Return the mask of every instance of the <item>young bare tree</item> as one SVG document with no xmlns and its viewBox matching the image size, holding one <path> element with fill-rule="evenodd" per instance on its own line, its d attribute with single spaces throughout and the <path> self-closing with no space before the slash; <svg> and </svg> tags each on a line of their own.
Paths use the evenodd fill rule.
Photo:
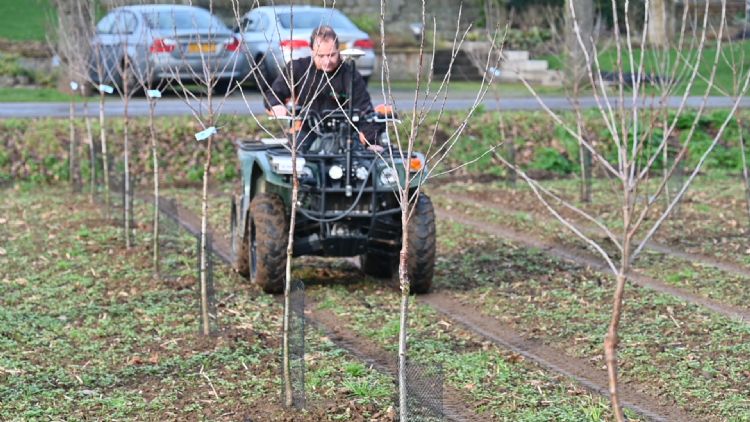
<svg viewBox="0 0 750 422">
<path fill-rule="evenodd" d="M 565 200 L 530 177 L 520 168 L 506 163 L 523 178 L 550 213 L 603 258 L 615 277 L 612 312 L 603 348 L 608 372 L 612 408 L 618 422 L 624 420 L 618 389 L 618 332 L 623 312 L 623 298 L 632 265 L 650 239 L 683 198 L 689 186 L 701 169 L 707 157 L 721 139 L 739 105 L 739 100 L 747 91 L 750 73 L 743 75 L 728 116 L 717 130 L 707 148 L 699 151 L 700 157 L 687 178 L 665 206 L 658 206 L 668 182 L 693 145 L 692 141 L 698 129 L 697 125 L 713 89 L 722 48 L 724 29 L 723 23 L 713 35 L 717 53 L 705 57 L 707 39 L 710 32 L 708 21 L 709 2 L 704 2 L 699 14 L 702 18 L 696 28 L 697 42 L 689 52 L 681 41 L 674 47 L 678 61 L 669 75 L 675 79 L 668 81 L 652 77 L 646 65 L 647 49 L 636 50 L 634 43 L 645 47 L 651 9 L 650 2 L 646 0 L 643 7 L 644 20 L 639 28 L 632 28 L 629 19 L 624 19 L 625 34 L 618 32 L 620 17 L 616 2 L 612 2 L 616 56 L 615 72 L 617 77 L 614 95 L 607 89 L 596 49 L 590 55 L 583 49 L 589 83 L 594 87 L 595 111 L 607 129 L 609 139 L 596 143 L 579 135 L 578 127 L 583 124 L 581 115 L 577 114 L 572 124 L 547 107 L 531 86 L 526 84 L 548 114 L 570 135 L 577 138 L 582 147 L 590 151 L 594 160 L 616 183 L 619 202 L 609 211 L 617 214 L 619 230 L 609 227 L 601 218 Z M 689 129 L 683 132 L 677 152 L 670 163 L 663 163 L 667 168 L 666 177 L 654 178 L 657 164 L 674 133 L 678 119 L 686 114 L 688 97 L 692 94 L 695 80 L 705 78 L 706 85 Z M 595 224 L 616 248 L 616 252 L 608 253 L 603 242 L 586 235 L 582 228 L 584 224 Z M 586 44 L 577 21 L 573 0 L 566 2 L 574 23 L 572 30 L 581 46 Z M 704 61 L 711 63 L 708 75 L 701 75 L 698 64 Z M 574 212 L 575 218 L 564 218 L 562 209 Z M 608 160 L 607 148 L 614 149 L 616 159 Z M 686 11 L 682 21 L 682 35 L 688 22 Z M 726 12 L 726 1 L 721 1 L 722 19 Z M 632 13 L 626 1 L 624 15 Z M 640 29 L 640 39 L 633 38 Z M 685 2 L 685 7 L 695 10 Z"/>
<path fill-rule="evenodd" d="M 93 35 L 92 22 L 93 9 L 88 2 L 78 1 L 71 2 L 62 0 L 55 0 L 54 7 L 57 12 L 56 26 L 54 30 L 53 48 L 60 56 L 68 77 L 71 91 L 74 95 L 79 95 L 83 101 L 83 115 L 86 131 L 86 143 L 89 147 L 90 202 L 93 202 L 96 189 L 97 160 L 88 106 L 89 98 L 89 87 L 92 82 L 92 71 L 91 66 L 93 53 L 91 39 Z M 75 107 L 71 98 L 70 113 L 71 159 L 71 170 L 76 166 L 78 161 L 76 157 L 77 139 L 75 135 Z"/>
<path fill-rule="evenodd" d="M 215 136 L 218 132 L 222 108 L 228 97 L 244 79 L 247 70 L 243 66 L 240 40 L 231 33 L 225 25 L 213 16 L 213 1 L 211 1 L 207 12 L 194 8 L 187 8 L 176 6 L 168 11 L 155 11 L 162 30 L 173 30 L 168 42 L 160 39 L 159 54 L 168 54 L 172 58 L 179 57 L 180 63 L 169 67 L 170 80 L 176 93 L 190 109 L 194 118 L 203 129 L 194 135 L 196 140 L 204 145 L 205 157 L 203 169 L 201 216 L 200 279 L 202 332 L 205 336 L 210 334 L 210 322 L 207 277 L 207 231 L 208 219 L 208 192 L 212 153 Z"/>
<path fill-rule="evenodd" d="M 298 214 L 317 224 L 331 224 L 341 216 L 314 215 L 299 205 L 299 181 L 301 165 L 297 163 L 300 152 L 304 150 L 308 160 L 313 160 L 312 156 L 332 153 L 324 149 L 318 151 L 323 134 L 313 137 L 319 125 L 326 119 L 343 119 L 345 145 L 332 148 L 340 154 L 348 154 L 354 144 L 364 140 L 367 149 L 374 152 L 379 174 L 386 174 L 401 212 L 401 249 L 396 260 L 365 255 L 360 262 L 365 273 L 371 273 L 377 269 L 380 274 L 398 272 L 402 294 L 402 313 L 400 390 L 405 404 L 406 386 L 405 382 L 406 336 L 410 292 L 426 292 L 431 286 L 435 256 L 435 226 L 432 205 L 428 197 L 421 192 L 421 186 L 432 174 L 429 166 L 437 167 L 459 140 L 459 135 L 486 92 L 489 80 L 483 82 L 474 104 L 464 120 L 446 143 L 437 146 L 429 141 L 430 150 L 424 155 L 416 152 L 414 146 L 419 134 L 433 130 L 428 139 L 434 139 L 437 128 L 427 129 L 426 117 L 433 107 L 438 107 L 442 117 L 450 76 L 450 70 L 438 89 L 432 87 L 432 64 L 428 68 L 423 62 L 420 66 L 412 113 L 408 118 L 410 125 L 405 139 L 395 131 L 397 120 L 393 111 L 384 110 L 381 119 L 387 126 L 387 133 L 395 142 L 384 143 L 367 138 L 361 131 L 357 122 L 364 118 L 351 109 L 355 93 L 352 86 L 335 98 L 335 110 L 329 110 L 323 119 L 317 120 L 311 103 L 295 103 L 285 116 L 285 120 L 309 122 L 309 133 L 291 131 L 286 146 L 291 156 L 291 195 L 289 221 L 284 279 L 285 302 L 283 324 L 283 368 L 285 391 L 284 401 L 286 405 L 292 405 L 289 353 L 290 288 L 296 224 Z M 289 87 L 290 99 L 297 99 L 296 89 L 305 92 L 303 87 L 306 82 L 311 93 L 333 91 L 332 76 L 319 79 L 307 80 L 307 72 L 301 72 L 303 80 L 294 80 L 297 74 L 292 66 L 282 73 L 277 82 Z M 367 186 L 364 181 L 354 187 L 347 181 L 354 169 L 347 164 L 339 176 L 355 206 L 360 195 L 357 191 Z M 339 72 L 354 78 L 357 51 L 344 51 L 340 53 L 344 59 L 336 69 L 334 75 Z M 393 104 L 386 52 L 381 57 L 384 69 L 382 99 Z M 265 100 L 273 104 L 286 104 L 287 98 L 276 98 L 276 91 L 267 91 Z M 456 31 L 452 59 L 457 56 L 465 31 Z M 272 136 L 284 127 L 267 127 L 256 117 L 264 131 Z M 270 281 L 265 269 L 258 269 L 263 271 L 261 283 L 276 282 L 275 274 Z M 429 52 L 423 37 L 420 57 L 424 58 Z M 381 26 L 385 25 L 384 11 L 387 6 L 382 3 Z M 500 59 L 494 51 L 496 43 L 494 39 L 491 57 Z M 406 420 L 406 406 L 402 405 L 402 420 Z M 290 27 L 294 27 L 294 11 L 292 7 Z M 498 63 L 486 61 L 484 67 Z M 381 40 L 385 39 L 382 27 Z M 251 206 L 251 213 L 258 211 Z M 369 180 L 363 173 L 363 180 Z"/>
<path fill-rule="evenodd" d="M 106 95 L 114 93 L 114 87 L 108 84 L 112 79 L 115 69 L 111 65 L 112 51 L 105 46 L 101 37 L 112 36 L 112 31 L 116 28 L 114 20 L 103 20 L 97 23 L 97 5 L 84 0 L 74 0 L 82 20 L 86 24 L 81 27 L 85 30 L 86 38 L 89 43 L 86 74 L 89 81 L 99 93 L 98 113 L 99 117 L 99 139 L 101 147 L 103 166 L 103 174 L 105 209 L 105 218 L 109 218 L 110 209 L 110 159 L 108 151 L 107 134 L 105 115 L 105 99 Z"/>
<path fill-rule="evenodd" d="M 284 302 L 282 321 L 282 380 L 284 387 L 283 400 L 285 406 L 293 406 L 293 396 L 290 351 L 291 292 L 292 280 L 292 267 L 299 187 L 298 155 L 300 148 L 311 141 L 307 136 L 301 136 L 296 129 L 297 124 L 309 116 L 310 111 L 309 106 L 292 107 L 286 116 L 272 114 L 271 118 L 277 125 L 266 125 L 250 111 L 254 118 L 264 132 L 272 136 L 276 133 L 285 133 L 289 141 L 286 147 L 290 153 L 292 171 L 291 178 L 292 188 L 286 246 L 286 258 L 284 268 L 284 280 L 283 284 Z M 274 95 L 270 88 L 273 81 L 268 78 L 264 68 L 273 62 L 259 59 L 248 49 L 244 49 L 247 60 L 252 65 L 250 73 L 266 103 Z M 294 72 L 286 72 L 281 63 L 275 63 L 277 73 L 281 75 L 294 97 L 294 92 L 303 81 L 295 80 Z M 249 204 L 251 214 L 255 209 L 255 215 L 262 208 L 278 203 L 274 197 L 259 196 Z M 264 290 L 275 290 L 275 275 L 264 273 L 258 278 L 262 280 Z M 244 37 L 245 24 L 238 3 L 234 8 L 237 26 L 240 30 L 240 36 Z M 290 17 L 291 36 L 294 36 L 294 4 L 292 1 Z M 246 257 L 239 257 L 240 267 L 252 265 Z M 325 81 L 320 80 L 314 90 L 323 90 L 326 86 Z M 274 30 L 278 37 L 281 30 L 277 21 Z M 244 223 L 249 233 L 251 221 Z M 286 103 L 287 99 L 275 98 L 280 103 Z M 242 96 L 249 108 L 245 94 L 241 89 Z M 247 244 L 253 240 L 247 235 Z M 252 249 L 253 245 L 247 245 L 248 250 Z M 261 56 L 271 55 L 267 52 Z M 257 220 L 259 216 L 253 216 Z M 249 267 L 248 272 L 253 271 Z"/>
<path fill-rule="evenodd" d="M 115 44 L 111 51 L 106 58 L 108 62 L 114 64 L 113 68 L 107 68 L 108 78 L 112 83 L 123 104 L 123 154 L 124 176 L 123 184 L 124 192 L 124 199 L 123 203 L 124 219 L 123 224 L 126 248 L 130 248 L 132 243 L 131 238 L 133 234 L 131 224 L 133 211 L 131 207 L 133 195 L 131 183 L 130 154 L 130 118 L 129 109 L 130 101 L 139 86 L 140 62 L 133 62 L 139 59 L 138 51 L 134 49 L 143 38 L 144 31 L 135 32 L 138 27 L 135 14 L 127 10 L 120 10 L 111 29 Z M 112 3 L 113 9 L 119 8 L 127 3 L 120 1 L 116 1 Z"/>
<path fill-rule="evenodd" d="M 407 337 L 409 321 L 409 297 L 412 292 L 425 292 L 431 283 L 435 254 L 435 227 L 432 203 L 422 191 L 422 187 L 430 178 L 457 170 L 443 168 L 442 163 L 450 154 L 457 143 L 461 141 L 460 136 L 483 99 L 494 78 L 494 72 L 487 71 L 498 66 L 502 56 L 502 46 L 504 39 L 498 25 L 490 37 L 490 48 L 484 63 L 483 78 L 479 86 L 473 103 L 445 143 L 436 144 L 436 133 L 443 115 L 454 62 L 467 33 L 472 28 L 461 29 L 461 10 L 459 6 L 456 28 L 453 39 L 451 60 L 448 71 L 435 90 L 432 86 L 436 40 L 427 40 L 423 31 L 419 41 L 419 65 L 413 101 L 405 118 L 410 124 L 403 137 L 396 128 L 396 121 L 390 121 L 388 130 L 397 147 L 382 158 L 395 170 L 401 162 L 405 168 L 403 181 L 399 180 L 397 187 L 398 200 L 401 210 L 402 237 L 398 263 L 398 276 L 401 293 L 399 341 L 399 403 L 401 420 L 408 420 L 406 367 L 408 346 Z M 380 31 L 381 35 L 382 87 L 381 94 L 384 102 L 393 103 L 388 55 L 385 43 L 387 1 L 381 0 Z M 423 156 L 416 155 L 415 146 L 418 136 L 427 147 Z M 437 122 L 432 130 L 425 123 L 428 115 L 437 112 Z M 421 2 L 422 27 L 426 26 L 426 1 Z M 493 152 L 500 144 L 486 151 L 478 151 L 476 159 Z M 432 52 L 432 60 L 426 64 L 424 58 L 427 52 Z M 432 21 L 433 35 L 438 33 L 437 24 Z M 425 160 L 413 167 L 414 159 Z"/>
<path fill-rule="evenodd" d="M 722 62 L 731 70 L 732 76 L 732 83 L 729 91 L 716 86 L 716 91 L 722 95 L 736 99 L 739 97 L 742 89 L 742 76 L 746 73 L 747 69 L 745 63 L 745 51 L 741 43 L 737 43 L 732 37 L 729 37 L 728 44 L 728 48 L 722 51 Z M 746 208 L 748 212 L 748 218 L 750 218 L 750 170 L 748 169 L 747 154 L 748 153 L 745 135 L 747 124 L 743 115 L 737 112 L 735 118 L 738 134 L 738 142 L 740 149 Z M 744 40 L 747 35 L 749 21 L 746 18 L 743 22 L 741 33 L 741 39 Z M 723 24 L 728 26 L 728 21 Z M 746 5 L 750 5 L 749 1 Z"/>
<path fill-rule="evenodd" d="M 143 92 L 148 102 L 148 109 L 149 142 L 151 150 L 153 193 L 152 254 L 152 264 L 155 278 L 160 278 L 160 237 L 159 233 L 160 225 L 160 213 L 159 209 L 160 203 L 160 172 L 157 135 L 155 119 L 156 106 L 164 91 L 168 85 L 166 81 L 157 77 L 157 70 L 154 61 L 150 58 L 143 61 L 140 66 L 132 66 L 132 75 L 139 91 Z M 145 39 L 148 35 L 148 27 L 142 27 L 141 37 Z"/>
<path fill-rule="evenodd" d="M 85 89 L 81 75 L 85 74 L 86 66 L 85 61 L 86 57 L 85 53 L 88 42 L 81 30 L 82 26 L 81 17 L 74 3 L 56 0 L 54 4 L 56 13 L 46 40 L 50 48 L 59 58 L 65 73 L 64 78 L 59 85 L 70 93 L 69 110 L 69 178 L 74 192 L 80 188 L 81 182 L 79 155 L 79 138 L 76 133 L 76 111 L 75 104 L 77 95 Z"/>
</svg>

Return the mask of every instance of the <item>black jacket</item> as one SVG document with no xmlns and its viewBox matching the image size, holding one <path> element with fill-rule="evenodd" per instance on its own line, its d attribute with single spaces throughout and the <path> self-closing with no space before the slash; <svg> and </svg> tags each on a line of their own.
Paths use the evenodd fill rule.
<svg viewBox="0 0 750 422">
<path fill-rule="evenodd" d="M 294 96 L 297 100 L 296 104 L 320 113 L 327 110 L 337 110 L 341 104 L 346 112 L 349 108 L 348 95 L 352 66 L 342 62 L 335 71 L 328 73 L 319 70 L 313 65 L 311 56 L 292 61 L 285 69 L 285 76 L 295 83 Z M 360 117 L 373 112 L 373 106 L 364 80 L 359 72 L 354 72 L 353 90 L 354 106 L 359 111 Z M 279 75 L 264 96 L 267 108 L 285 104 L 286 100 L 292 97 L 292 90 L 283 75 Z M 379 125 L 362 121 L 357 125 L 369 142 L 375 143 Z"/>
</svg>

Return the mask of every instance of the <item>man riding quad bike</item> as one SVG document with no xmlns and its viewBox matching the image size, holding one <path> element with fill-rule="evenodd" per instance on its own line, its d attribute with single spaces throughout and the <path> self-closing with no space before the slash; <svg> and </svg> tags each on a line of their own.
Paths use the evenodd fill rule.
<svg viewBox="0 0 750 422">
<path fill-rule="evenodd" d="M 383 111 L 361 116 L 356 110 L 342 111 L 338 109 L 318 113 L 308 110 L 299 116 L 314 133 L 313 140 L 299 148 L 296 164 L 299 186 L 293 248 L 293 256 L 359 257 L 362 272 L 376 277 L 387 278 L 397 274 L 399 252 L 402 245 L 402 230 L 401 209 L 397 198 L 398 187 L 403 185 L 407 171 L 411 173 L 410 196 L 415 193 L 426 172 L 424 156 L 418 152 L 406 157 L 388 140 L 385 123 L 395 119 L 392 112 Z M 233 198 L 232 217 L 232 243 L 237 271 L 262 287 L 266 293 L 283 292 L 292 194 L 292 158 L 288 139 L 269 139 L 238 142 L 238 154 L 242 169 L 241 194 Z M 429 290 L 433 277 L 435 257 L 435 222 L 433 206 L 427 195 L 419 192 L 408 225 L 408 269 L 412 292 L 424 293 Z M 379 126 L 378 153 L 352 140 L 352 125 L 366 124 Z"/>
</svg>

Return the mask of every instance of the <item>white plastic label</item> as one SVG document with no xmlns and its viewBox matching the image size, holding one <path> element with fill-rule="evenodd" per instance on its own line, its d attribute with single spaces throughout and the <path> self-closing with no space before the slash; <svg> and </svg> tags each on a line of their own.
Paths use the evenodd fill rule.
<svg viewBox="0 0 750 422">
<path fill-rule="evenodd" d="M 98 86 L 99 91 L 104 92 L 108 94 L 112 94 L 114 92 L 114 88 L 111 86 L 103 84 L 102 84 Z"/>
<path fill-rule="evenodd" d="M 77 90 L 79 86 L 77 82 L 73 81 L 70 82 L 70 87 L 72 91 L 76 91 Z"/>
<path fill-rule="evenodd" d="M 153 98 L 161 98 L 162 96 L 161 91 L 157 90 L 148 90 L 147 93 L 148 97 Z"/>
<path fill-rule="evenodd" d="M 195 134 L 196 141 L 200 141 L 204 140 L 217 133 L 217 132 L 216 128 L 212 126 L 202 131 Z"/>
</svg>

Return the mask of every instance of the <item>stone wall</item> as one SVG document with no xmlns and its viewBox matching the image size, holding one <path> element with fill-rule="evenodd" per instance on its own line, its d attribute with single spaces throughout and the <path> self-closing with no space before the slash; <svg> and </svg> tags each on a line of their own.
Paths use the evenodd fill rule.
<svg viewBox="0 0 750 422">
<path fill-rule="evenodd" d="M 415 49 L 394 49 L 387 52 L 387 60 L 390 79 L 394 81 L 407 80 L 416 80 L 419 68 L 419 51 Z M 378 55 L 375 68 L 371 77 L 372 82 L 381 80 L 382 61 L 382 57 Z M 423 80 L 425 80 L 427 75 L 432 58 L 432 54 L 424 54 L 422 71 L 423 73 Z"/>
</svg>

